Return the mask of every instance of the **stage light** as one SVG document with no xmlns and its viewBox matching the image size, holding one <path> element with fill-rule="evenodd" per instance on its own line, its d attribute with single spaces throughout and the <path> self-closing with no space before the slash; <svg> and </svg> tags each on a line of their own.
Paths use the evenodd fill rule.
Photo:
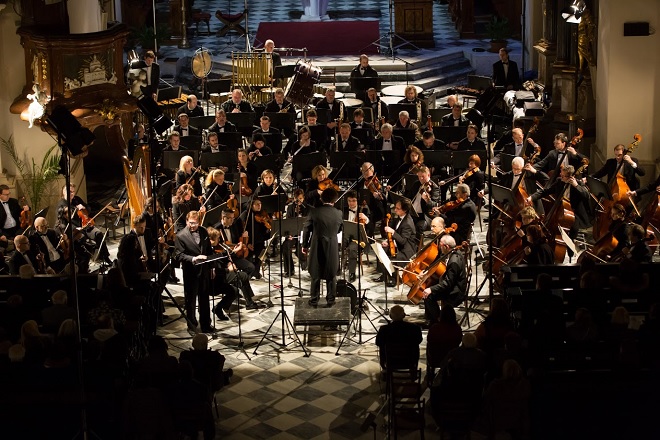
<svg viewBox="0 0 660 440">
<path fill-rule="evenodd" d="M 139 108 L 149 120 L 152 127 L 157 134 L 161 134 L 171 127 L 173 124 L 172 120 L 164 115 L 156 102 L 150 97 L 142 94 L 138 99 L 137 104 Z"/>
<path fill-rule="evenodd" d="M 87 152 L 88 146 L 92 144 L 95 139 L 95 135 L 87 128 L 83 128 L 77 120 L 66 107 L 59 105 L 53 109 L 52 113 L 47 117 L 47 122 L 58 134 L 61 137 L 63 150 L 65 147 L 69 152 L 74 157 Z"/>
<path fill-rule="evenodd" d="M 138 54 L 136 50 L 132 49 L 128 54 L 128 65 L 129 69 L 142 68 L 143 66 L 144 68 L 143 63 Z"/>
<path fill-rule="evenodd" d="M 582 0 L 575 0 L 572 5 L 566 8 L 561 11 L 562 18 L 569 23 L 580 23 L 583 14 L 586 8 L 586 3 Z"/>
</svg>

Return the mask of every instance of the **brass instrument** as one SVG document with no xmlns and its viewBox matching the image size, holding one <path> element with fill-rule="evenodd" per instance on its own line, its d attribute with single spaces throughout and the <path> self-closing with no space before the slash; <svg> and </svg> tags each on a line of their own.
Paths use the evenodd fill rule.
<svg viewBox="0 0 660 440">
<path fill-rule="evenodd" d="M 287 105 L 282 107 L 282 109 L 280 109 L 278 113 L 286 113 L 288 112 L 288 108 L 293 104 L 290 102 L 288 102 Z"/>
<path fill-rule="evenodd" d="M 339 119 L 337 125 L 343 123 L 344 119 L 344 105 L 342 101 L 337 101 L 339 104 L 340 111 L 339 114 Z"/>
<path fill-rule="evenodd" d="M 336 146 L 335 147 L 335 151 L 338 152 L 339 150 L 339 141 L 340 137 L 339 128 L 339 122 L 337 122 L 337 132 L 335 138 L 335 142 Z"/>
<path fill-rule="evenodd" d="M 416 109 L 417 119 L 418 124 L 421 124 L 422 116 L 422 109 L 421 100 L 417 99 L 416 104 Z"/>
</svg>

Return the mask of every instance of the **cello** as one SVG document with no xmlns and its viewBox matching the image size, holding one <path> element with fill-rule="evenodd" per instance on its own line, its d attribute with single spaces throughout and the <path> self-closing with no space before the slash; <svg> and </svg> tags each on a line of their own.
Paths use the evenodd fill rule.
<svg viewBox="0 0 660 440">
<path fill-rule="evenodd" d="M 436 259 L 426 270 L 420 273 L 417 280 L 413 285 L 408 293 L 407 298 L 409 301 L 416 305 L 423 301 L 424 297 L 424 290 L 438 283 L 438 282 L 447 270 L 447 265 L 446 263 L 452 253 L 461 251 L 470 244 L 464 241 L 461 245 L 457 246 L 445 254 Z"/>
<path fill-rule="evenodd" d="M 439 250 L 436 242 L 438 238 L 457 230 L 457 224 L 453 223 L 450 227 L 446 228 L 434 237 L 432 241 L 431 241 L 419 251 L 413 260 L 407 264 L 401 276 L 402 283 L 412 287 L 417 280 L 419 275 L 426 270 L 434 263 L 439 254 Z"/>
</svg>

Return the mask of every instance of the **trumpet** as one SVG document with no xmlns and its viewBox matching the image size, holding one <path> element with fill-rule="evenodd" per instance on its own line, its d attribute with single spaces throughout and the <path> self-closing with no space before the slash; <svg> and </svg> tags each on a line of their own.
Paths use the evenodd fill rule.
<svg viewBox="0 0 660 440">
<path fill-rule="evenodd" d="M 422 109 L 421 100 L 418 99 L 416 102 L 416 106 L 417 120 L 418 124 L 421 124 L 422 122 Z"/>
<path fill-rule="evenodd" d="M 288 108 L 293 104 L 290 102 L 288 102 L 287 105 L 283 106 L 279 111 L 278 113 L 286 113 L 288 112 Z"/>
</svg>

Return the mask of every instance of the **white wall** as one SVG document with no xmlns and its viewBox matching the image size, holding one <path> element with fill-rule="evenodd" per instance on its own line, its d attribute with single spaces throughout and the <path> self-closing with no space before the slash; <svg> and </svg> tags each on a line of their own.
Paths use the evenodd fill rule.
<svg viewBox="0 0 660 440">
<path fill-rule="evenodd" d="M 660 2 L 644 0 L 600 0 L 600 7 L 598 19 L 598 43 L 597 120 L 597 137 L 596 142 L 601 152 L 611 157 L 613 147 L 619 143 L 626 145 L 632 143 L 634 133 L 641 133 L 643 140 L 639 147 L 635 150 L 634 155 L 648 165 L 660 156 L 660 34 L 643 37 L 623 37 L 623 27 L 625 22 L 650 22 L 650 26 L 660 31 Z"/>
</svg>

